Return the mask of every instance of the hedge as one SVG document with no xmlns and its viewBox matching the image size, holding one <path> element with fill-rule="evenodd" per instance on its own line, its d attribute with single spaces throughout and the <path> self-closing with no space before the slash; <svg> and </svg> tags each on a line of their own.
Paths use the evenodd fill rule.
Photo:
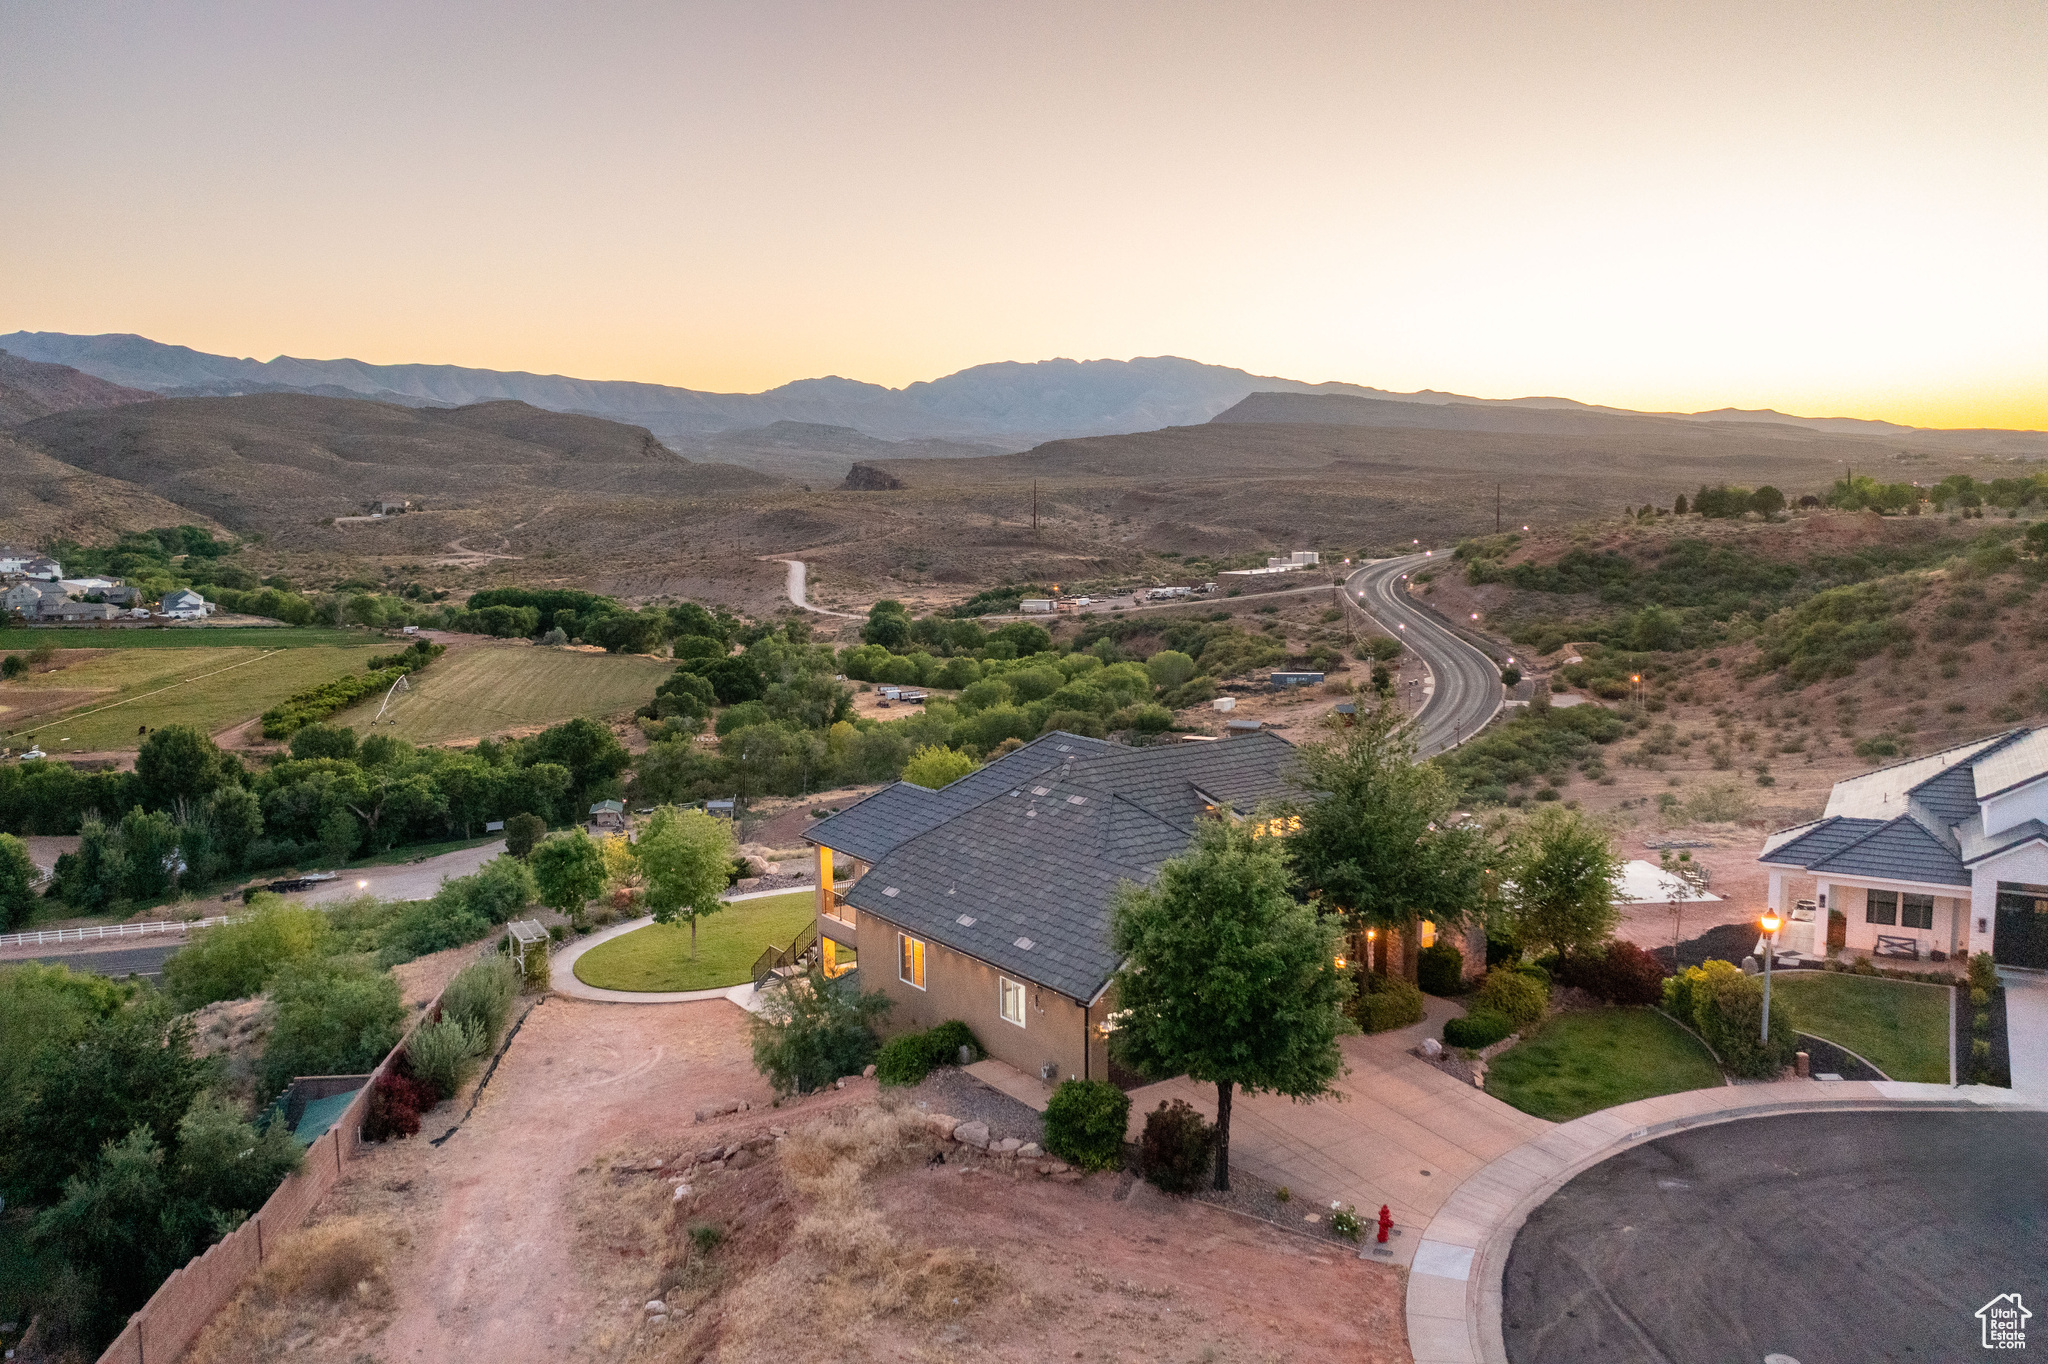
<svg viewBox="0 0 2048 1364">
<path fill-rule="evenodd" d="M 1464 1017 L 1451 1019 L 1446 1022 L 1443 1032 L 1443 1040 L 1449 1045 L 1478 1050 L 1498 1042 L 1514 1031 L 1514 1024 L 1506 1016 L 1491 1010 L 1480 1009 Z"/>
<path fill-rule="evenodd" d="M 262 714 L 262 733 L 265 738 L 278 739 L 287 738 L 303 727 L 321 720 L 390 685 L 412 670 L 407 667 L 391 667 L 359 676 L 345 676 L 298 693 Z"/>
<path fill-rule="evenodd" d="M 1371 1034 L 1411 1025 L 1422 1020 L 1425 1010 L 1422 992 L 1413 984 L 1398 976 L 1385 975 L 1368 971 L 1361 974 L 1358 992 L 1346 1006 L 1348 1013 L 1364 1032 Z"/>
<path fill-rule="evenodd" d="M 911 1086 L 919 1083 L 936 1067 L 958 1064 L 961 1047 L 967 1048 L 972 1059 L 980 1059 L 985 1053 L 965 1022 L 951 1020 L 926 1031 L 902 1034 L 884 1043 L 876 1057 L 876 1078 L 884 1086 Z"/>
</svg>

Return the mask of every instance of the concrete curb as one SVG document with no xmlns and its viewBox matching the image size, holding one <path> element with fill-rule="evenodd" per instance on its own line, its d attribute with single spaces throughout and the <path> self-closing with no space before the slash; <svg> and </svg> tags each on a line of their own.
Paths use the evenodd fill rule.
<svg viewBox="0 0 2048 1364">
<path fill-rule="evenodd" d="M 1618 1153 L 1678 1131 L 1742 1119 L 1802 1112 L 1911 1109 L 2048 1111 L 2048 1097 L 1992 1087 L 1880 1082 L 1791 1082 L 1698 1090 L 1644 1100 L 1597 1112 L 1561 1125 L 1504 1154 L 1468 1177 L 1439 1209 L 1417 1246 L 1408 1284 L 1405 1314 L 1414 1364 L 1507 1364 L 1502 1319 L 1504 1270 L 1517 1233 L 1532 1212 L 1572 1178 Z"/>
<path fill-rule="evenodd" d="M 746 1003 L 732 997 L 737 992 L 752 993 L 752 983 L 695 991 L 673 992 L 645 992 L 613 990 L 590 986 L 575 978 L 573 964 L 586 952 L 600 944 L 653 924 L 653 918 L 648 914 L 575 940 L 553 956 L 551 964 L 551 992 L 570 998 L 594 1002 L 647 1005 L 701 1002 L 716 999 L 727 999 L 745 1009 Z M 816 891 L 814 886 L 800 886 L 724 897 L 727 903 Z"/>
</svg>

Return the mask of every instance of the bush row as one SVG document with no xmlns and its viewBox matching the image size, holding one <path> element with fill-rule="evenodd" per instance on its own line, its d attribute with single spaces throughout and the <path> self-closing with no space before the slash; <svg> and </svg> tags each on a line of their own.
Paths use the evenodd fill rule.
<svg viewBox="0 0 2048 1364">
<path fill-rule="evenodd" d="M 412 670 L 403 666 L 385 668 L 363 675 L 344 676 L 297 693 L 263 713 L 261 717 L 263 737 L 274 739 L 288 738 L 299 730 L 391 685 Z"/>
</svg>

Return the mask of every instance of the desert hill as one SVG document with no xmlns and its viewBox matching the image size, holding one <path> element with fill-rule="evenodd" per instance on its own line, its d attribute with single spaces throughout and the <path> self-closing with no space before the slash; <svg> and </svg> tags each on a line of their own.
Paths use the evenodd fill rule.
<svg viewBox="0 0 2048 1364">
<path fill-rule="evenodd" d="M 268 394 L 234 398 L 167 399 L 132 407 L 59 413 L 18 427 L 16 437 L 75 469 L 127 481 L 232 528 L 276 533 L 362 512 L 367 502 L 388 498 L 422 502 L 437 510 L 512 507 L 542 496 L 554 504 L 586 504 L 616 497 L 690 499 L 777 486 L 771 478 L 727 465 L 693 463 L 673 453 L 642 428 L 505 401 L 451 409 L 411 408 L 367 401 L 291 394 Z"/>
<path fill-rule="evenodd" d="M 68 366 L 36 362 L 0 349 L 0 426 L 10 426 L 58 412 L 82 408 L 100 408 L 156 400 L 158 394 L 115 384 Z"/>
<path fill-rule="evenodd" d="M 64 463 L 4 433 L 0 435 L 0 542 L 42 545 L 58 538 L 94 543 L 110 540 L 128 530 L 206 521 L 210 519 L 125 480 L 103 476 Z"/>
</svg>

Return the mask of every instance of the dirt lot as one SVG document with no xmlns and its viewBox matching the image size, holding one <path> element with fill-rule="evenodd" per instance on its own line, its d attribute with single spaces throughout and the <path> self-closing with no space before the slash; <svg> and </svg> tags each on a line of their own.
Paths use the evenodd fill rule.
<svg viewBox="0 0 2048 1364">
<path fill-rule="evenodd" d="M 312 1236 L 375 1233 L 379 1262 L 332 1308 L 275 1337 L 296 1358 L 327 1364 L 474 1359 L 498 1361 L 671 1359 L 1140 1360 L 1406 1360 L 1398 1273 L 1215 1208 L 1174 1202 L 1108 1175 L 1062 1183 L 982 1159 L 928 1164 L 923 1145 L 904 1146 L 862 1180 L 853 1212 L 836 1202 L 848 1185 L 787 1182 L 777 1146 L 749 1168 L 699 1174 L 693 1196 L 673 1201 L 674 1173 L 705 1147 L 836 1121 L 876 1098 L 871 1081 L 778 1109 L 749 1061 L 744 1016 L 723 1002 L 657 1007 L 604 1006 L 551 998 L 530 1014 L 474 1114 L 441 1148 L 428 1144 L 459 1116 L 453 1105 L 428 1116 L 419 1138 L 382 1149 L 358 1164 L 318 1211 Z M 881 1244 L 899 1271 L 876 1283 L 851 1284 L 840 1247 Z M 649 1326 L 643 1304 L 658 1291 L 677 1304 L 672 1325 Z M 747 1099 L 753 1109 L 698 1125 L 697 1105 Z M 693 1249 L 689 1228 L 716 1226 L 722 1244 Z M 822 1187 L 839 1212 L 805 1218 Z"/>
</svg>

